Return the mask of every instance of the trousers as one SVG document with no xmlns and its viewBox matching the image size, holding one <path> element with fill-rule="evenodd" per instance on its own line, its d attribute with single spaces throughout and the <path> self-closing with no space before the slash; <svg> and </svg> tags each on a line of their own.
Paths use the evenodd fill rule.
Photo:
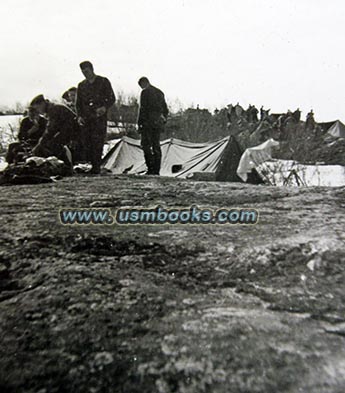
<svg viewBox="0 0 345 393">
<path fill-rule="evenodd" d="M 86 160 L 90 162 L 94 170 L 100 170 L 102 158 L 103 148 L 105 142 L 107 129 L 107 118 L 104 116 L 87 120 L 85 125 L 83 126 L 82 131 L 83 137 L 82 135 L 83 146 L 85 150 Z"/>
<path fill-rule="evenodd" d="M 150 174 L 159 175 L 160 171 L 161 163 L 161 156 L 162 156 L 160 144 L 160 138 L 161 128 L 153 127 L 143 127 L 141 134 L 141 145 L 143 149 L 146 164 L 148 171 L 147 173 Z"/>
</svg>

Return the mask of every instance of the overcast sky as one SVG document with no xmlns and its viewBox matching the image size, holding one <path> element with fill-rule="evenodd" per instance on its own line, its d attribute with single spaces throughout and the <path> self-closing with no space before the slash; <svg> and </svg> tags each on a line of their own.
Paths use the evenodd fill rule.
<svg viewBox="0 0 345 393">
<path fill-rule="evenodd" d="M 1 43 L 0 62 L 1 82 L 0 105 L 12 105 L 17 101 L 26 102 L 41 92 L 49 98 L 58 98 L 68 88 L 78 83 L 82 78 L 79 68 L 80 61 L 88 59 L 94 63 L 96 73 L 109 78 L 116 93 L 120 89 L 128 93 L 139 94 L 137 81 L 140 76 L 148 76 L 152 83 L 162 89 L 170 103 L 178 98 L 185 106 L 192 104 L 213 109 L 227 104 L 240 102 L 245 107 L 250 103 L 280 112 L 300 107 L 304 115 L 313 107 L 318 121 L 341 119 L 345 122 L 345 4 L 343 0 L 112 0 L 0 0 L 1 17 L 0 30 Z"/>
</svg>

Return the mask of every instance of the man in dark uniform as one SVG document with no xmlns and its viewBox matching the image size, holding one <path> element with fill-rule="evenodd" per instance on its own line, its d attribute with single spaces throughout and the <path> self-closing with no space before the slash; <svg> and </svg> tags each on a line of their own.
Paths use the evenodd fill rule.
<svg viewBox="0 0 345 393">
<path fill-rule="evenodd" d="M 28 154 L 31 150 L 38 142 L 38 141 L 43 134 L 46 128 L 47 120 L 43 117 L 38 114 L 32 107 L 28 107 L 28 115 L 22 119 L 19 130 L 18 137 L 19 142 L 10 143 L 6 157 L 6 160 L 9 164 L 20 161 L 24 156 Z"/>
<path fill-rule="evenodd" d="M 91 173 L 96 174 L 100 173 L 101 162 L 104 143 L 106 138 L 107 124 L 107 114 L 108 110 L 115 102 L 115 96 L 111 84 L 107 78 L 94 74 L 93 66 L 88 60 L 80 64 L 81 70 L 86 79 L 79 83 L 77 90 L 76 108 L 78 116 L 78 123 L 82 126 L 83 139 L 87 154 L 87 159 L 91 162 L 92 166 Z"/>
<path fill-rule="evenodd" d="M 30 105 L 36 109 L 41 115 L 46 115 L 48 119 L 48 122 L 44 133 L 32 151 L 33 155 L 44 157 L 55 156 L 69 165 L 73 164 L 69 149 L 67 147 L 75 138 L 78 132 L 78 126 L 75 115 L 67 106 L 54 104 L 45 99 L 43 95 L 39 95 L 33 99 Z"/>
<path fill-rule="evenodd" d="M 141 143 L 144 153 L 145 160 L 147 168 L 147 174 L 154 175 L 159 175 L 161 163 L 160 135 L 163 130 L 167 119 L 168 109 L 163 92 L 149 83 L 148 78 L 143 77 L 139 79 L 138 83 L 142 90 L 140 98 L 140 107 L 138 121 L 138 127 L 141 134 Z"/>
</svg>

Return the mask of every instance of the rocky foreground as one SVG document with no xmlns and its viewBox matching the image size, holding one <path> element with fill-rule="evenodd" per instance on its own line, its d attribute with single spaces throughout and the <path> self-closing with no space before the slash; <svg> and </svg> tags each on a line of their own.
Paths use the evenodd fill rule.
<svg viewBox="0 0 345 393">
<path fill-rule="evenodd" d="M 105 392 L 143 393 L 240 392 L 320 392 L 344 393 L 345 383 L 345 188 L 279 188 L 232 183 L 198 182 L 151 177 L 105 176 L 68 178 L 52 184 L 1 187 L 0 280 L 0 391 L 4 393 Z M 256 208 L 261 214 L 258 225 L 117 225 L 63 226 L 58 219 L 59 208 L 89 207 L 154 206 L 158 204 L 168 207 L 187 206 Z"/>
</svg>

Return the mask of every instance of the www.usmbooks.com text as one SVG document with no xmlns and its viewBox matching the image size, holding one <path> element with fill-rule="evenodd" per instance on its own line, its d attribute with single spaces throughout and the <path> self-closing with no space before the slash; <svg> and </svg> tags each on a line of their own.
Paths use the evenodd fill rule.
<svg viewBox="0 0 345 393">
<path fill-rule="evenodd" d="M 65 225 L 87 225 L 91 224 L 98 225 L 110 225 L 117 224 L 122 225 L 145 224 L 247 224 L 252 225 L 257 223 L 259 219 L 259 214 L 257 210 L 253 209 L 222 208 L 215 210 L 193 206 L 189 208 L 173 208 L 169 209 L 161 206 L 150 208 L 118 208 L 113 214 L 110 209 L 60 209 L 59 214 L 60 222 Z"/>
</svg>

